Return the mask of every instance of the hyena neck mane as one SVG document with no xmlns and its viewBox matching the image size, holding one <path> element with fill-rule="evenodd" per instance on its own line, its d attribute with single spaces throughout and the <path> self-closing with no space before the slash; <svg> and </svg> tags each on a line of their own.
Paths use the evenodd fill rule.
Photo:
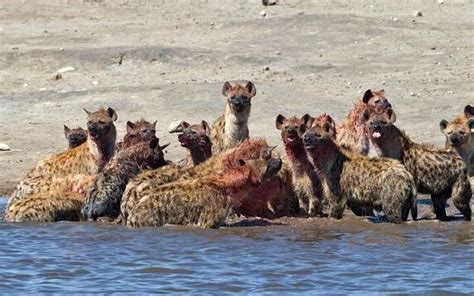
<svg viewBox="0 0 474 296">
<path fill-rule="evenodd" d="M 338 176 L 342 170 L 344 162 L 351 159 L 347 154 L 343 153 L 336 143 L 332 141 L 330 141 L 320 148 L 316 150 L 311 152 L 312 157 L 314 166 L 317 171 L 325 175 L 334 174 L 335 172 Z"/>
<path fill-rule="evenodd" d="M 99 167 L 99 171 L 101 171 L 107 163 L 112 157 L 114 153 L 117 133 L 116 132 L 115 126 L 112 125 L 107 135 L 94 140 L 92 137 L 88 137 L 87 144 L 90 150 L 94 156 L 98 159 Z"/>
<path fill-rule="evenodd" d="M 248 119 L 250 115 L 250 107 L 246 110 L 237 113 L 233 111 L 228 103 L 226 106 L 225 115 L 226 113 L 225 119 L 224 134 L 230 138 L 230 139 L 234 139 L 241 140 L 248 138 Z"/>
<path fill-rule="evenodd" d="M 208 139 L 207 137 L 205 141 L 201 141 L 196 145 L 189 150 L 193 165 L 197 165 L 204 162 L 212 156 L 212 146 L 211 142 L 209 138 Z"/>
<path fill-rule="evenodd" d="M 372 142 L 376 151 L 379 156 L 391 158 L 399 160 L 403 163 L 405 154 L 404 152 L 411 148 L 414 144 L 405 133 L 396 127 L 397 126 L 392 125 L 390 129 L 386 132 L 383 138 L 372 138 Z"/>
<path fill-rule="evenodd" d="M 230 196 L 234 202 L 238 202 L 245 197 L 245 192 L 255 187 L 255 181 L 251 179 L 251 170 L 248 168 L 241 168 L 237 169 L 231 169 L 223 173 L 209 177 L 207 181 L 218 189 L 226 193 L 226 195 Z"/>
<path fill-rule="evenodd" d="M 361 138 L 366 137 L 368 137 L 365 124 L 366 123 L 361 120 L 361 116 L 366 109 L 370 107 L 362 101 L 358 101 L 355 105 L 353 109 L 348 115 L 346 120 L 349 125 L 353 130 L 357 136 Z"/>
</svg>

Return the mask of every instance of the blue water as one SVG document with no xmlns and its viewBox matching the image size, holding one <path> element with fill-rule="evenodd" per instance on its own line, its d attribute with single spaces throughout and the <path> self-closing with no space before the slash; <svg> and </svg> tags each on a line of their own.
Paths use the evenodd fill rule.
<svg viewBox="0 0 474 296">
<path fill-rule="evenodd" d="M 274 225 L 243 227 L 232 227 L 215 230 L 205 230 L 173 226 L 153 229 L 130 229 L 116 225 L 62 222 L 51 224 L 0 224 L 3 240 L 0 246 L 0 292 L 7 293 L 125 292 L 130 293 L 225 293 L 260 294 L 343 293 L 440 293 L 445 292 L 474 293 L 474 231 L 471 223 L 458 221 L 446 223 L 429 221 L 396 225 L 369 222 L 364 219 L 350 217 L 341 221 L 302 219 L 283 219 Z M 6 201 L 1 199 L 2 213 Z"/>
</svg>

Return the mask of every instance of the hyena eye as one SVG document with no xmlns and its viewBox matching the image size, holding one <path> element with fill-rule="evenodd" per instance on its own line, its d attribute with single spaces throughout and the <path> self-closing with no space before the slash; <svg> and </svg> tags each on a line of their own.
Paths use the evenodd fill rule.
<svg viewBox="0 0 474 296">
<path fill-rule="evenodd" d="M 461 136 L 462 135 L 465 135 L 467 133 L 464 131 L 460 131 Z"/>
<path fill-rule="evenodd" d="M 104 125 L 107 123 L 104 121 L 99 121 L 99 124 Z"/>
<path fill-rule="evenodd" d="M 378 99 L 374 101 L 376 102 L 374 103 L 379 104 L 380 103 L 380 99 Z"/>
</svg>

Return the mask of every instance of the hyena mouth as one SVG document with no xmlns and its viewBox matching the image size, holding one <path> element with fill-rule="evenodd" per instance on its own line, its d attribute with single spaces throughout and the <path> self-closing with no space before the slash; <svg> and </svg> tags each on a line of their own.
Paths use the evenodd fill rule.
<svg viewBox="0 0 474 296">
<path fill-rule="evenodd" d="M 287 138 L 287 141 L 291 143 L 296 141 L 297 139 L 298 141 L 298 136 L 294 134 L 288 134 L 286 138 Z"/>
<path fill-rule="evenodd" d="M 187 137 L 182 134 L 178 135 L 178 141 L 179 141 L 181 146 L 183 147 L 187 147 L 191 145 L 190 144 L 187 138 Z"/>
<path fill-rule="evenodd" d="M 372 134 L 372 138 L 373 138 L 377 139 L 382 137 L 382 134 L 381 133 L 376 131 L 377 132 L 373 132 Z"/>
</svg>

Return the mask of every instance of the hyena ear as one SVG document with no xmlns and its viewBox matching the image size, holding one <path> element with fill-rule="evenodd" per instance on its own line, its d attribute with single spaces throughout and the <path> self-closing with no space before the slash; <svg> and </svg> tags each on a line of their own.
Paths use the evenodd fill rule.
<svg viewBox="0 0 474 296">
<path fill-rule="evenodd" d="M 228 82 L 226 81 L 223 86 L 222 89 L 222 94 L 225 96 L 227 96 L 230 91 L 231 91 L 232 87 L 232 85 Z"/>
<path fill-rule="evenodd" d="M 443 119 L 442 119 L 439 124 L 440 128 L 440 131 L 444 133 L 444 132 L 447 127 L 449 123 L 447 120 Z"/>
<path fill-rule="evenodd" d="M 169 143 L 166 144 L 160 147 L 161 150 L 163 150 L 169 146 L 171 144 Z"/>
<path fill-rule="evenodd" d="M 240 166 L 244 166 L 246 163 L 243 159 L 239 159 L 238 161 Z"/>
<path fill-rule="evenodd" d="M 250 81 L 249 80 L 245 86 L 246 90 L 248 91 L 252 98 L 253 97 L 256 95 L 256 88 L 254 84 Z"/>
<path fill-rule="evenodd" d="M 64 125 L 64 132 L 67 139 L 68 135 L 71 131 L 71 130 L 68 126 Z"/>
<path fill-rule="evenodd" d="M 315 118 L 309 115 L 310 114 L 306 114 L 300 119 L 302 120 L 304 125 L 308 128 L 311 128 L 312 125 L 315 119 Z"/>
<path fill-rule="evenodd" d="M 329 133 L 331 129 L 331 123 L 327 122 L 324 122 L 323 126 L 322 127 L 325 132 Z"/>
<path fill-rule="evenodd" d="M 182 121 L 180 125 L 181 129 L 181 132 L 185 130 L 184 129 L 188 128 L 190 125 L 190 124 L 184 121 Z"/>
<path fill-rule="evenodd" d="M 276 145 L 274 146 L 270 146 L 266 148 L 261 151 L 259 159 L 266 160 L 270 159 L 272 156 L 272 151 L 278 146 Z"/>
<path fill-rule="evenodd" d="M 470 105 L 466 105 L 464 109 L 464 113 L 467 118 L 473 117 L 474 115 L 474 106 Z"/>
<path fill-rule="evenodd" d="M 155 120 L 152 124 L 153 128 L 157 129 L 156 128 L 157 120 L 156 122 Z"/>
<path fill-rule="evenodd" d="M 211 133 L 209 125 L 207 122 L 208 121 L 202 120 L 201 125 L 205 132 L 206 136 L 210 137 L 210 133 Z"/>
<path fill-rule="evenodd" d="M 468 120 L 467 124 L 469 128 L 471 131 L 471 133 L 474 133 L 474 118 L 472 118 Z"/>
<path fill-rule="evenodd" d="M 91 116 L 91 112 L 84 108 L 83 109 L 89 117 L 90 114 Z"/>
<path fill-rule="evenodd" d="M 281 114 L 279 114 L 276 118 L 275 125 L 276 123 L 276 128 L 279 130 L 281 130 L 283 124 L 286 119 L 286 117 Z"/>
<path fill-rule="evenodd" d="M 149 145 L 152 150 L 156 149 L 159 145 L 159 140 L 158 138 L 154 138 L 150 141 L 150 145 Z"/>
<path fill-rule="evenodd" d="M 392 124 L 396 122 L 396 115 L 392 108 L 388 108 L 387 110 L 387 114 L 389 117 L 389 119 Z"/>
<path fill-rule="evenodd" d="M 107 112 L 110 118 L 114 121 L 116 121 L 118 117 L 117 114 L 114 109 L 113 109 L 109 107 L 107 110 Z"/>
<path fill-rule="evenodd" d="M 134 128 L 136 128 L 136 126 L 133 122 L 129 121 L 128 120 L 126 124 L 127 128 L 127 133 L 131 133 Z"/>
<path fill-rule="evenodd" d="M 369 100 L 373 97 L 374 97 L 374 95 L 372 91 L 370 90 L 372 89 L 368 89 L 364 94 L 362 100 L 365 104 L 367 104 Z"/>
</svg>

